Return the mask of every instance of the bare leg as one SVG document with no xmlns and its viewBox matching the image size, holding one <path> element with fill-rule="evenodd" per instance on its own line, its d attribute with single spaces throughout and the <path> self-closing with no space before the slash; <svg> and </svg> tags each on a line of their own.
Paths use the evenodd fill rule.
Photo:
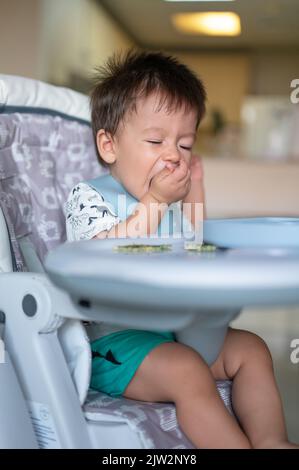
<svg viewBox="0 0 299 470">
<path fill-rule="evenodd" d="M 250 448 L 250 444 L 247 438 L 236 421 L 229 413 L 219 395 L 215 385 L 215 381 L 209 368 L 202 359 L 199 354 L 189 347 L 176 343 L 165 343 L 152 350 L 141 364 L 132 380 L 125 391 L 124 397 L 145 401 L 162 402 L 174 402 L 176 406 L 177 416 L 180 427 L 197 448 Z"/>
<path fill-rule="evenodd" d="M 229 378 L 233 379 L 232 397 L 234 410 L 246 435 L 254 448 L 280 447 L 298 447 L 288 442 L 287 434 L 280 395 L 275 381 L 271 356 L 267 346 L 261 338 L 247 331 L 229 329 L 224 346 L 220 355 L 210 369 L 215 377 L 221 379 Z"/>
</svg>

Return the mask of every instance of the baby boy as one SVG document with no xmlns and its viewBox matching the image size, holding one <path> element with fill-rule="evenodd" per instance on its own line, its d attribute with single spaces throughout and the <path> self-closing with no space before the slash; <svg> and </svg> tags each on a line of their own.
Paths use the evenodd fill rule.
<svg viewBox="0 0 299 470">
<path fill-rule="evenodd" d="M 100 162 L 109 169 L 109 174 L 77 185 L 71 192 L 66 206 L 68 240 L 115 238 L 149 236 L 158 232 L 172 203 L 182 203 L 182 212 L 186 204 L 192 209 L 185 214 L 195 228 L 197 221 L 197 205 L 203 203 L 202 171 L 200 161 L 191 155 L 199 124 L 204 114 L 206 94 L 202 82 L 188 68 L 173 57 L 157 52 L 130 52 L 123 56 L 114 56 L 98 71 L 97 82 L 91 94 L 92 126 Z M 151 402 L 174 402 L 180 427 L 197 448 L 237 448 L 296 447 L 288 442 L 280 397 L 274 378 L 271 356 L 265 343 L 257 336 L 246 331 L 229 329 L 221 351 L 214 363 L 210 365 L 193 349 L 176 341 L 173 333 L 134 330 L 100 324 L 93 332 L 92 345 L 93 359 L 91 387 L 110 395 Z M 215 380 L 232 380 L 232 401 L 237 420 L 228 412 L 217 391 Z M 134 211 L 128 212 L 119 210 L 116 195 L 126 195 L 130 203 L 135 202 Z"/>
</svg>

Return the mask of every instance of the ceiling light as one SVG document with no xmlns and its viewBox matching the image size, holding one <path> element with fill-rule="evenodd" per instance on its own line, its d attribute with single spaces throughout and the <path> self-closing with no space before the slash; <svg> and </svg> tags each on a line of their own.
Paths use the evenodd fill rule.
<svg viewBox="0 0 299 470">
<path fill-rule="evenodd" d="M 236 1 L 234 0 L 165 0 L 163 1 L 172 2 L 227 2 Z"/>
<path fill-rule="evenodd" d="M 219 36 L 238 36 L 241 32 L 240 16 L 233 12 L 205 12 L 201 13 L 179 13 L 172 15 L 172 22 L 178 31 L 188 34 L 197 34 Z"/>
</svg>

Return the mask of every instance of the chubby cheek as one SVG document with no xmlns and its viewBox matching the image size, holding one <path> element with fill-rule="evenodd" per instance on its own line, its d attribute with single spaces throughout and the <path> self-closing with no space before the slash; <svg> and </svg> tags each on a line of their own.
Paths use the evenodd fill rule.
<svg viewBox="0 0 299 470">
<path fill-rule="evenodd" d="M 126 176 L 127 188 L 132 195 L 137 199 L 140 200 L 143 195 L 147 192 L 149 187 L 148 182 L 148 174 L 151 168 L 143 163 L 139 162 L 135 162 L 135 165 L 130 165 L 130 171 L 128 167 L 126 172 Z"/>
</svg>

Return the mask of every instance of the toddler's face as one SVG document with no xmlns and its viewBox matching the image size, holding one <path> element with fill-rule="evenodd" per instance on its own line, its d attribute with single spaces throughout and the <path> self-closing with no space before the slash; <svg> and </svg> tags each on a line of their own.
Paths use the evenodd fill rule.
<svg viewBox="0 0 299 470">
<path fill-rule="evenodd" d="M 111 166 L 111 174 L 117 178 L 132 195 L 139 200 L 148 191 L 151 179 L 156 174 L 164 168 L 166 164 L 173 166 L 177 165 L 181 158 L 185 160 L 189 166 L 192 150 L 196 135 L 197 114 L 195 110 L 185 110 L 184 106 L 175 111 L 169 112 L 165 106 L 159 109 L 159 95 L 153 94 L 146 98 L 141 98 L 137 101 L 136 110 L 127 115 L 117 132 L 115 138 L 115 150 L 116 160 Z"/>
</svg>

